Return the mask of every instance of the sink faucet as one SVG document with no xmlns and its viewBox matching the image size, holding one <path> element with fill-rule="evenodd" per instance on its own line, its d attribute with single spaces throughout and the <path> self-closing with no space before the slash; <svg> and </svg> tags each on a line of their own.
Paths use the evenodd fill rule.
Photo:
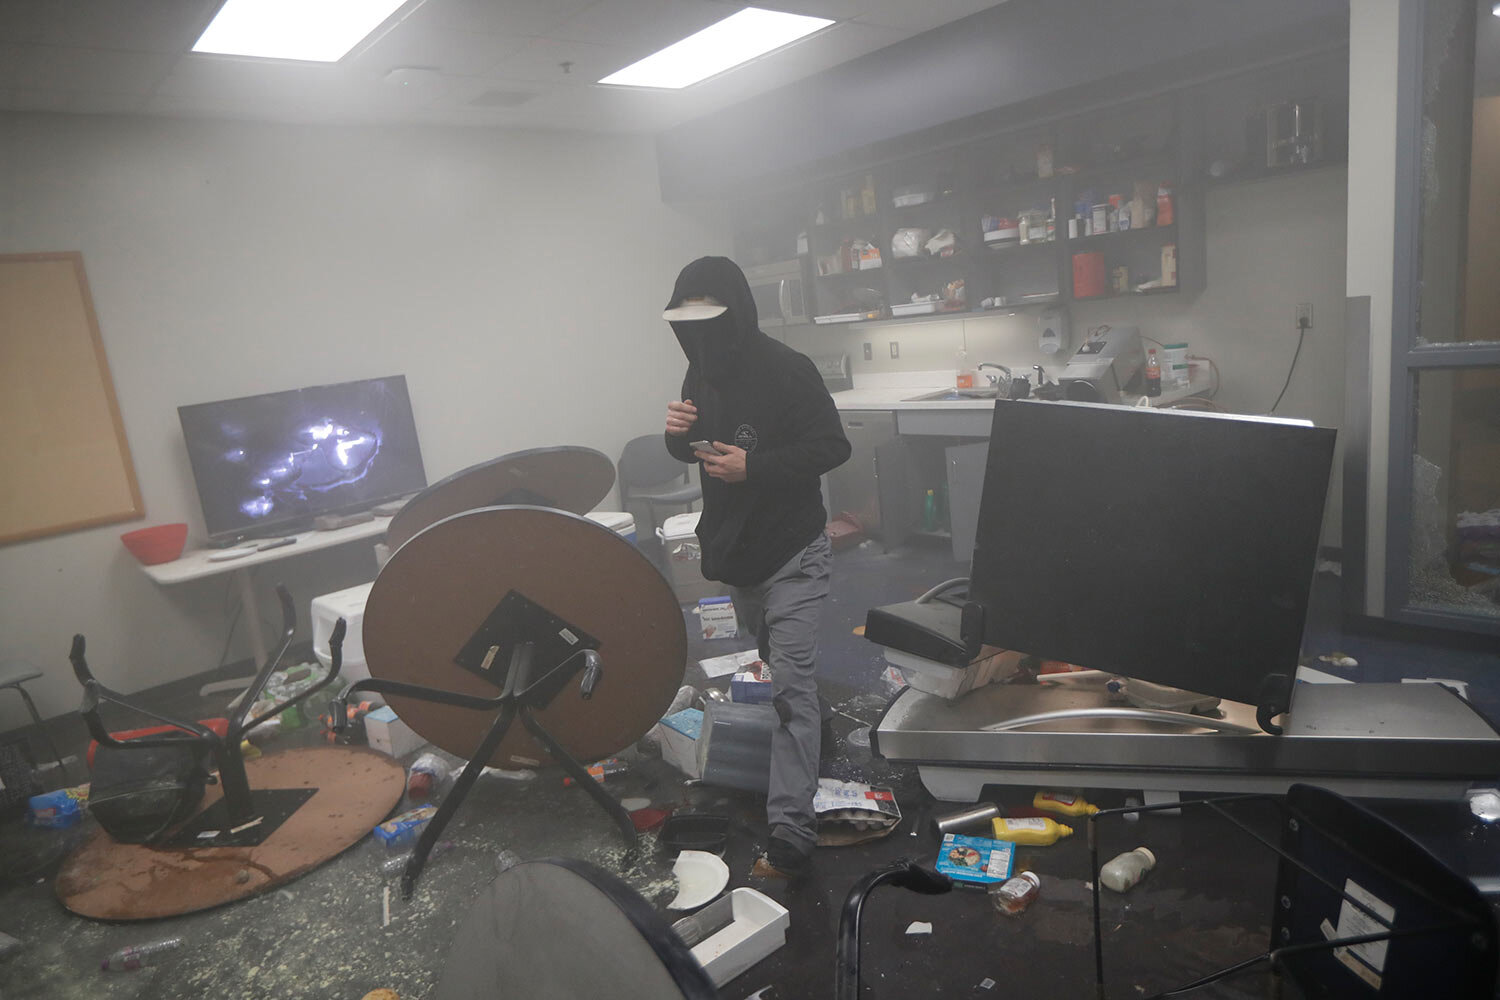
<svg viewBox="0 0 1500 1000">
<path fill-rule="evenodd" d="M 987 368 L 993 368 L 1003 372 L 1008 382 L 1013 378 L 1013 373 L 1008 367 L 1000 364 L 985 362 L 978 364 L 976 370 L 981 370 Z M 999 379 L 996 375 L 986 374 L 986 377 L 992 386 L 999 387 Z"/>
</svg>

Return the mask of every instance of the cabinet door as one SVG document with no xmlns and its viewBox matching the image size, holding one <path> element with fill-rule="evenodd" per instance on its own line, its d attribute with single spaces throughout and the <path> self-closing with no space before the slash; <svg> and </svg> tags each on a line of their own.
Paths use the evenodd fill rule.
<svg viewBox="0 0 1500 1000">
<path fill-rule="evenodd" d="M 844 511 L 854 515 L 868 534 L 881 537 L 886 519 L 882 506 L 877 450 L 895 438 L 895 418 L 889 411 L 849 411 L 841 414 L 845 434 L 851 446 L 850 459 L 827 475 L 831 504 L 830 517 L 836 517 Z"/>
<path fill-rule="evenodd" d="M 972 559 L 989 446 L 986 440 L 975 443 L 952 446 L 946 449 L 947 472 L 953 555 L 959 562 L 968 562 Z"/>
</svg>

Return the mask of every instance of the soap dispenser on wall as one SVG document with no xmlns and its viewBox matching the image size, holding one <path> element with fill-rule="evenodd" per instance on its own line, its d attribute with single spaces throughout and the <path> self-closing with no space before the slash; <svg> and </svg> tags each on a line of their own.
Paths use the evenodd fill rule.
<svg viewBox="0 0 1500 1000">
<path fill-rule="evenodd" d="M 1058 355 L 1067 351 L 1070 345 L 1070 332 L 1067 311 L 1060 308 L 1046 308 L 1038 314 L 1039 337 L 1038 346 L 1041 352 L 1050 355 Z"/>
</svg>

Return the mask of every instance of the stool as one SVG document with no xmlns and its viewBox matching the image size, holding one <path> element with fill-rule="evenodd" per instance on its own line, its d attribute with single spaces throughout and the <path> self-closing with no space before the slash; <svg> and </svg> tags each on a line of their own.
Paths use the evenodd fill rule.
<svg viewBox="0 0 1500 1000">
<path fill-rule="evenodd" d="M 24 682 L 43 676 L 41 670 L 23 661 L 0 661 L 0 690 L 9 688 L 15 690 L 23 699 L 35 726 L 47 744 L 58 764 L 61 777 L 65 782 L 69 779 L 62 756 L 47 730 L 30 695 L 24 688 Z"/>
</svg>

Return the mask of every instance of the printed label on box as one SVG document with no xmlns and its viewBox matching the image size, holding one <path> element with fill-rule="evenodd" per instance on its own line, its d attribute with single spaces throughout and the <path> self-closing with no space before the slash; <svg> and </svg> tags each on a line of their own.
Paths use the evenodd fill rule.
<svg viewBox="0 0 1500 1000">
<path fill-rule="evenodd" d="M 936 866 L 938 871 L 956 880 L 983 885 L 1002 882 L 1011 876 L 1014 857 L 1014 845 L 1008 842 L 950 833 L 945 835 L 939 849 Z"/>
</svg>

